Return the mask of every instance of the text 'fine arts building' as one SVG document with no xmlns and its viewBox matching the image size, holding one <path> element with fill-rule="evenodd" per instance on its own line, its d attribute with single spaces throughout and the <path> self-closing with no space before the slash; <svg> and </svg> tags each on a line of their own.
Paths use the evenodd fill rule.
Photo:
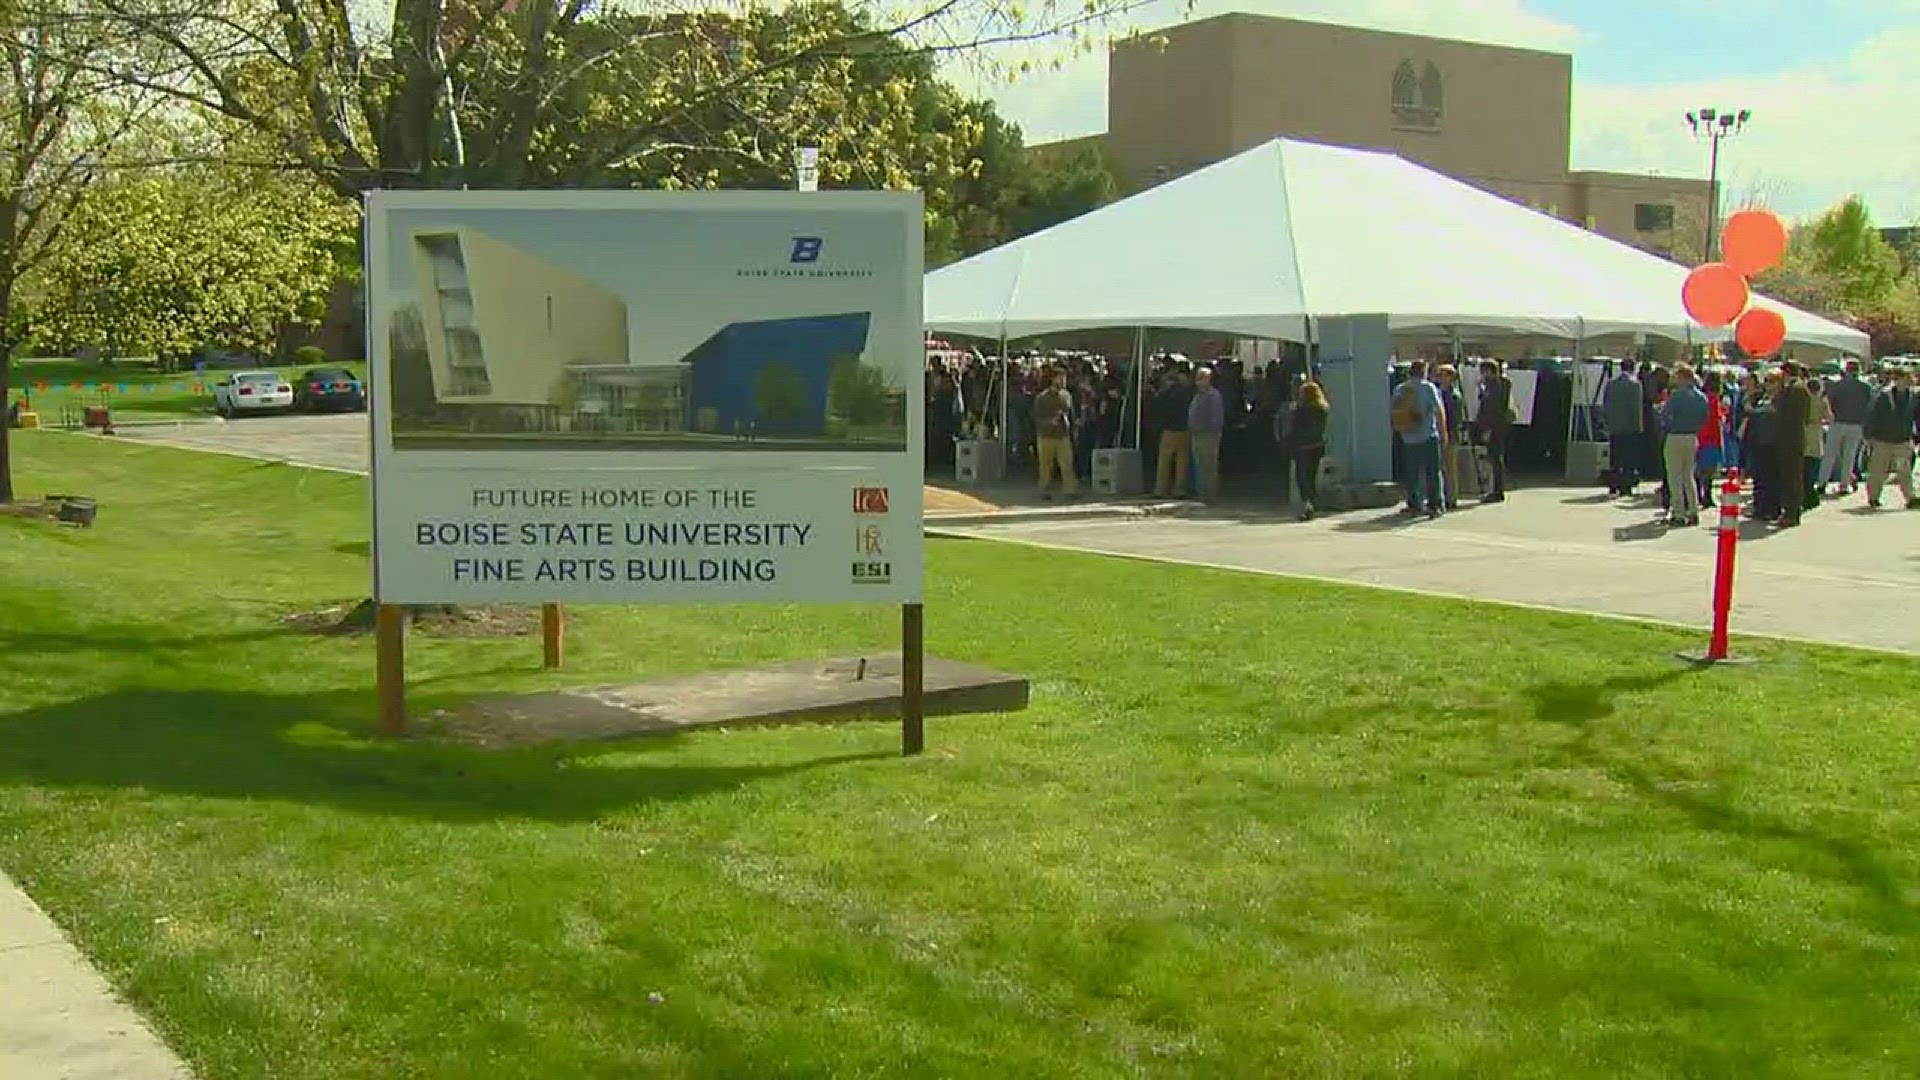
<svg viewBox="0 0 1920 1080">
<path fill-rule="evenodd" d="M 632 340 L 628 305 L 621 296 L 518 247 L 465 227 L 413 233 L 409 252 L 419 295 L 417 319 L 397 318 L 393 341 L 397 432 L 580 436 L 682 437 L 690 442 L 763 437 L 821 438 L 895 419 L 904 442 L 904 394 L 892 387 L 873 388 L 879 372 L 863 362 L 871 326 L 870 312 L 852 312 L 734 323 L 719 328 L 701 344 L 669 363 L 636 361 L 645 343 Z M 417 400 L 430 380 L 430 401 Z"/>
</svg>

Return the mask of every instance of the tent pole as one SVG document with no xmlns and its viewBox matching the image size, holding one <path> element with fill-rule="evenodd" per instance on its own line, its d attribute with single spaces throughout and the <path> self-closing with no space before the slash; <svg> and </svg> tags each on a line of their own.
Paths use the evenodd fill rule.
<svg viewBox="0 0 1920 1080">
<path fill-rule="evenodd" d="M 1584 319 L 1577 316 L 1574 349 L 1573 375 L 1575 386 L 1578 382 L 1580 369 L 1584 361 Z M 1569 399 L 1569 412 L 1567 428 L 1567 453 L 1571 453 L 1571 446 L 1575 439 L 1576 430 L 1575 421 L 1577 404 L 1571 393 Z M 1587 432 L 1590 440 L 1593 433 L 1593 426 L 1589 409 Z"/>
<path fill-rule="evenodd" d="M 1011 450 L 1008 428 L 1009 417 L 1010 371 L 1007 353 L 1007 339 L 1004 328 L 999 340 L 999 349 L 1001 392 L 999 406 L 999 418 L 997 434 L 1000 442 L 1004 473 L 1005 463 L 1009 458 Z"/>
<path fill-rule="evenodd" d="M 1145 368 L 1145 333 L 1144 326 L 1136 327 L 1133 355 L 1135 392 L 1134 411 L 1135 415 L 1133 448 L 1139 452 L 1142 448 L 1142 417 L 1144 409 L 1144 395 L 1146 387 Z"/>
</svg>

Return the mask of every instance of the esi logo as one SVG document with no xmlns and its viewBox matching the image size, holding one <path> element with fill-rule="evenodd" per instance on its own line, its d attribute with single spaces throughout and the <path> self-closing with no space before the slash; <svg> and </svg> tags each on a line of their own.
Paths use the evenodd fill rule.
<svg viewBox="0 0 1920 1080">
<path fill-rule="evenodd" d="M 818 262 L 825 241 L 820 237 L 799 236 L 791 238 L 793 244 L 789 263 L 798 264 L 810 264 Z"/>
<path fill-rule="evenodd" d="M 855 553 L 860 557 L 851 563 L 851 581 L 855 584 L 889 584 L 891 576 L 891 564 L 886 559 L 881 529 L 878 525 L 868 525 L 855 530 Z"/>
<path fill-rule="evenodd" d="M 858 514 L 885 514 L 889 512 L 889 490 L 885 487 L 854 487 L 853 492 L 853 513 Z"/>
</svg>

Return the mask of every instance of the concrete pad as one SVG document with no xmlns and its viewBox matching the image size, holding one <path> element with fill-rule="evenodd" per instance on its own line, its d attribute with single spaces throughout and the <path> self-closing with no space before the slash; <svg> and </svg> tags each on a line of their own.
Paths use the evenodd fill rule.
<svg viewBox="0 0 1920 1080">
<path fill-rule="evenodd" d="M 707 728 L 901 715 L 901 659 L 897 653 L 821 661 L 811 660 L 699 674 L 638 684 L 478 698 L 462 707 L 433 714 L 421 727 L 430 734 L 486 746 L 517 746 L 559 741 L 597 740 L 682 732 Z M 1028 705 L 1030 690 L 1026 678 L 968 664 L 928 657 L 924 669 L 924 711 L 927 716 L 1020 710 Z"/>
<path fill-rule="evenodd" d="M 129 1007 L 115 998 L 110 987 L 45 913 L 8 879 L 0 875 L 0 1077 L 40 1080 L 191 1080 L 191 1073 Z"/>
<path fill-rule="evenodd" d="M 1277 507 L 1254 507 L 1114 521 L 999 522 L 952 528 L 930 521 L 942 533 L 1052 547 L 1702 627 L 1708 626 L 1717 537 L 1710 512 L 1700 527 L 1671 529 L 1657 523 L 1657 506 L 1611 499 L 1593 490 L 1554 487 L 1514 490 L 1506 503 L 1471 507 L 1428 522 L 1365 509 L 1296 523 Z M 1808 512 L 1801 528 L 1782 531 L 1747 522 L 1737 549 L 1733 631 L 1907 653 L 1920 652 L 1920 627 L 1909 614 L 1920 601 L 1920 557 L 1913 542 L 1920 512 L 1868 511 L 1859 496 Z"/>
</svg>

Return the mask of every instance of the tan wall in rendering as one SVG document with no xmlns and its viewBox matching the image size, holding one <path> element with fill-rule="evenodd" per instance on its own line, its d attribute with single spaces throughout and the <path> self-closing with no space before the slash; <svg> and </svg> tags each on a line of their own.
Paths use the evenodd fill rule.
<svg viewBox="0 0 1920 1080">
<path fill-rule="evenodd" d="M 458 230 L 491 390 L 481 401 L 532 405 L 549 403 L 567 366 L 576 363 L 627 363 L 626 307 L 619 297 L 514 246 L 472 230 Z M 421 302 L 437 381 L 445 375 L 444 344 L 437 339 L 438 314 L 429 295 Z M 423 292 L 431 287 L 431 268 L 421 270 Z M 416 260 L 424 267 L 424 256 L 416 250 Z"/>
</svg>

